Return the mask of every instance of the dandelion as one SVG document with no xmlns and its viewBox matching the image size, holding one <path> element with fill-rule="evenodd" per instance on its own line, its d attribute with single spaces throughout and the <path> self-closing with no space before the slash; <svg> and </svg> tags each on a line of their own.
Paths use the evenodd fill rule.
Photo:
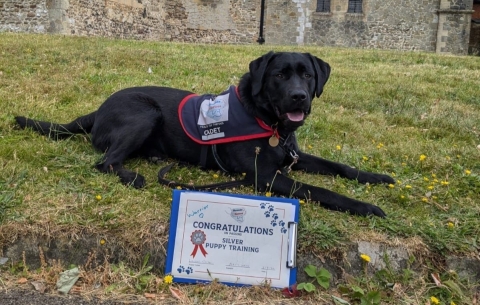
<svg viewBox="0 0 480 305">
<path fill-rule="evenodd" d="M 429 185 L 427 188 L 427 189 L 432 190 L 434 189 L 434 186 L 433 185 Z"/>
<path fill-rule="evenodd" d="M 213 178 L 217 179 L 218 177 L 219 179 L 219 175 L 217 174 L 213 174 Z"/>
<path fill-rule="evenodd" d="M 422 197 L 421 201 L 424 202 L 428 202 L 428 198 L 426 197 Z"/>
<path fill-rule="evenodd" d="M 173 276 L 171 275 L 166 275 L 163 280 L 164 283 L 167 284 L 171 284 L 173 281 Z"/>
<path fill-rule="evenodd" d="M 336 145 L 336 150 L 341 150 L 341 146 L 340 145 Z"/>
<path fill-rule="evenodd" d="M 431 176 L 434 178 L 436 178 L 436 174 L 432 173 Z"/>
<path fill-rule="evenodd" d="M 413 187 L 410 185 L 406 185 L 405 187 L 406 189 L 410 189 Z"/>
<path fill-rule="evenodd" d="M 369 263 L 371 260 L 370 256 L 369 256 L 365 254 L 361 254 L 360 256 L 363 261 L 367 263 Z"/>
<path fill-rule="evenodd" d="M 392 177 L 396 177 L 396 173 L 394 172 L 392 172 L 391 175 Z"/>
<path fill-rule="evenodd" d="M 377 146 L 377 149 L 381 149 L 384 145 L 384 144 L 380 142 Z"/>
<path fill-rule="evenodd" d="M 425 182 L 429 182 L 429 178 L 427 177 L 423 177 L 423 179 Z"/>
<path fill-rule="evenodd" d="M 450 305 L 456 305 L 456 302 L 455 304 L 452 300 L 450 303 Z"/>
<path fill-rule="evenodd" d="M 467 169 L 468 170 L 463 171 L 465 172 L 465 176 L 466 174 L 467 176 L 471 174 L 471 171 Z"/>
<path fill-rule="evenodd" d="M 272 195 L 272 193 L 270 192 L 266 192 L 265 195 L 267 197 L 271 197 Z"/>
<path fill-rule="evenodd" d="M 305 200 L 301 199 L 300 201 L 299 199 L 299 203 L 302 205 L 306 204 L 305 203 Z"/>
<path fill-rule="evenodd" d="M 394 184 L 389 184 L 388 187 L 390 188 L 394 188 L 395 187 Z"/>
<path fill-rule="evenodd" d="M 369 158 L 366 156 L 364 156 L 362 157 L 363 161 L 368 161 Z"/>
<path fill-rule="evenodd" d="M 314 147 L 312 145 L 308 145 L 308 149 L 312 149 Z"/>
<path fill-rule="evenodd" d="M 441 185 L 445 186 L 449 184 L 449 182 L 447 181 L 441 181 Z"/>
<path fill-rule="evenodd" d="M 99 201 L 102 199 L 102 196 L 98 194 L 95 196 L 95 198 L 98 202 Z"/>
<path fill-rule="evenodd" d="M 448 222 L 447 225 L 448 228 L 451 229 L 455 227 L 455 224 L 452 222 Z"/>
<path fill-rule="evenodd" d="M 403 195 L 400 196 L 401 199 L 405 199 L 405 196 Z"/>
<path fill-rule="evenodd" d="M 176 188 L 177 190 L 181 190 L 182 189 L 181 186 L 177 186 Z"/>
<path fill-rule="evenodd" d="M 106 241 L 103 237 L 102 239 L 100 239 L 99 243 L 101 244 L 99 245 L 103 245 L 101 246 L 105 245 Z"/>
<path fill-rule="evenodd" d="M 401 163 L 402 166 L 406 166 L 407 164 L 404 162 Z"/>
<path fill-rule="evenodd" d="M 431 296 L 430 299 L 431 303 L 436 305 L 440 303 L 439 299 L 433 296 Z"/>
<path fill-rule="evenodd" d="M 449 161 L 451 160 L 450 156 L 446 156 L 446 160 Z"/>
<path fill-rule="evenodd" d="M 420 155 L 419 159 L 420 161 L 424 161 L 427 157 L 427 156 L 423 154 L 421 155 Z"/>
</svg>

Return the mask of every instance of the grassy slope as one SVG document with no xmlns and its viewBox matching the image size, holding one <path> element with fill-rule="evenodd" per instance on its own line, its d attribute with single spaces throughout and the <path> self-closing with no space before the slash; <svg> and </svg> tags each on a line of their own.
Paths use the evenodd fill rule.
<svg viewBox="0 0 480 305">
<path fill-rule="evenodd" d="M 92 168 L 102 155 L 90 148 L 88 136 L 77 136 L 67 141 L 54 142 L 29 131 L 16 131 L 13 116 L 22 115 L 50 121 L 65 122 L 96 109 L 109 94 L 122 88 L 140 85 L 164 85 L 193 90 L 199 93 L 218 92 L 235 83 L 248 68 L 248 62 L 270 50 L 310 52 L 331 64 L 332 74 L 322 97 L 314 101 L 313 114 L 298 134 L 300 142 L 305 151 L 371 171 L 390 173 L 400 181 L 394 187 L 358 185 L 355 181 L 296 173 L 295 177 L 303 181 L 328 188 L 380 206 L 390 215 L 385 219 L 355 217 L 325 210 L 307 201 L 302 210 L 299 248 L 303 251 L 331 249 L 346 240 L 421 241 L 438 254 L 458 253 L 466 255 L 479 251 L 480 229 L 478 225 L 480 203 L 480 118 L 480 57 L 439 56 L 434 54 L 310 47 L 193 45 L 56 36 L 4 34 L 0 35 L 0 185 L 0 222 L 34 227 L 67 228 L 72 231 L 81 230 L 117 232 L 130 242 L 139 242 L 141 232 L 148 232 L 152 224 L 168 222 L 171 191 L 155 183 L 159 165 L 153 165 L 143 160 L 132 160 L 127 164 L 145 175 L 149 183 L 145 190 L 137 190 L 119 185 L 116 177 L 101 174 Z M 170 176 L 178 181 L 216 181 L 212 172 L 203 172 L 195 168 L 179 169 Z M 238 190 L 247 193 L 252 189 Z"/>
</svg>

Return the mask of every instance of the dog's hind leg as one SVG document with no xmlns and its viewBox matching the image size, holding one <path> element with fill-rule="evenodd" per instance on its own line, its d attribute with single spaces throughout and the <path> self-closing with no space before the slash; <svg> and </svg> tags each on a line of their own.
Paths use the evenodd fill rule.
<svg viewBox="0 0 480 305">
<path fill-rule="evenodd" d="M 128 156 L 131 152 L 128 148 L 128 143 L 119 141 L 115 143 L 108 149 L 103 158 L 103 162 L 97 164 L 96 167 L 99 171 L 106 173 L 113 173 L 117 175 L 122 183 L 126 185 L 130 185 L 136 188 L 141 188 L 145 186 L 145 178 L 141 175 L 133 171 L 128 170 L 123 167 L 123 162 Z"/>
<path fill-rule="evenodd" d="M 131 94 L 116 97 L 112 99 L 107 100 L 98 111 L 97 119 L 95 125 L 92 130 L 92 142 L 95 148 L 101 151 L 105 152 L 103 159 L 96 167 L 100 171 L 106 173 L 113 173 L 118 176 L 123 184 L 134 186 L 136 188 L 142 188 L 145 184 L 145 180 L 143 176 L 133 171 L 128 170 L 124 168 L 123 164 L 126 159 L 132 157 L 146 157 L 147 153 L 155 154 L 152 152 L 158 150 L 157 146 L 159 142 L 151 135 L 158 131 L 162 116 L 160 109 L 147 97 L 141 94 Z"/>
</svg>

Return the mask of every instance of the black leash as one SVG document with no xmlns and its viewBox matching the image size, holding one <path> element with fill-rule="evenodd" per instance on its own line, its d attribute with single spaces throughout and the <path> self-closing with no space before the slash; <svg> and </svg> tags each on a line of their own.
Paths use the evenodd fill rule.
<svg viewBox="0 0 480 305">
<path fill-rule="evenodd" d="M 203 185 L 195 185 L 180 183 L 165 178 L 165 175 L 171 170 L 175 163 L 173 163 L 161 168 L 158 174 L 158 182 L 172 188 L 192 190 L 204 190 L 225 189 L 243 186 L 253 184 L 246 179 L 244 179 L 237 181 L 222 182 L 218 183 Z M 287 155 L 291 157 L 293 161 L 290 165 L 285 167 L 285 171 L 287 175 L 292 170 L 292 166 L 297 163 L 299 156 L 295 150 L 295 146 L 290 138 L 295 137 L 293 131 L 285 136 L 279 135 L 279 145 L 285 153 Z M 217 152 L 216 145 L 203 145 L 201 153 L 201 166 L 206 169 L 206 163 L 208 148 L 211 147 L 213 157 L 216 163 L 223 172 L 230 173 Z"/>
</svg>

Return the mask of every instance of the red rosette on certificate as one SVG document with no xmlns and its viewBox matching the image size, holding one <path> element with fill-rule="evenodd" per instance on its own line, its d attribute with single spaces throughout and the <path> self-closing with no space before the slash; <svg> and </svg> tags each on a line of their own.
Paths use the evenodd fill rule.
<svg viewBox="0 0 480 305">
<path fill-rule="evenodd" d="M 191 241 L 194 246 L 194 248 L 191 254 L 192 255 L 194 259 L 195 257 L 199 248 L 200 250 L 200 251 L 203 255 L 205 258 L 207 253 L 203 245 L 205 243 L 206 239 L 206 235 L 203 231 L 199 230 L 196 230 L 191 234 L 190 239 Z"/>
</svg>

